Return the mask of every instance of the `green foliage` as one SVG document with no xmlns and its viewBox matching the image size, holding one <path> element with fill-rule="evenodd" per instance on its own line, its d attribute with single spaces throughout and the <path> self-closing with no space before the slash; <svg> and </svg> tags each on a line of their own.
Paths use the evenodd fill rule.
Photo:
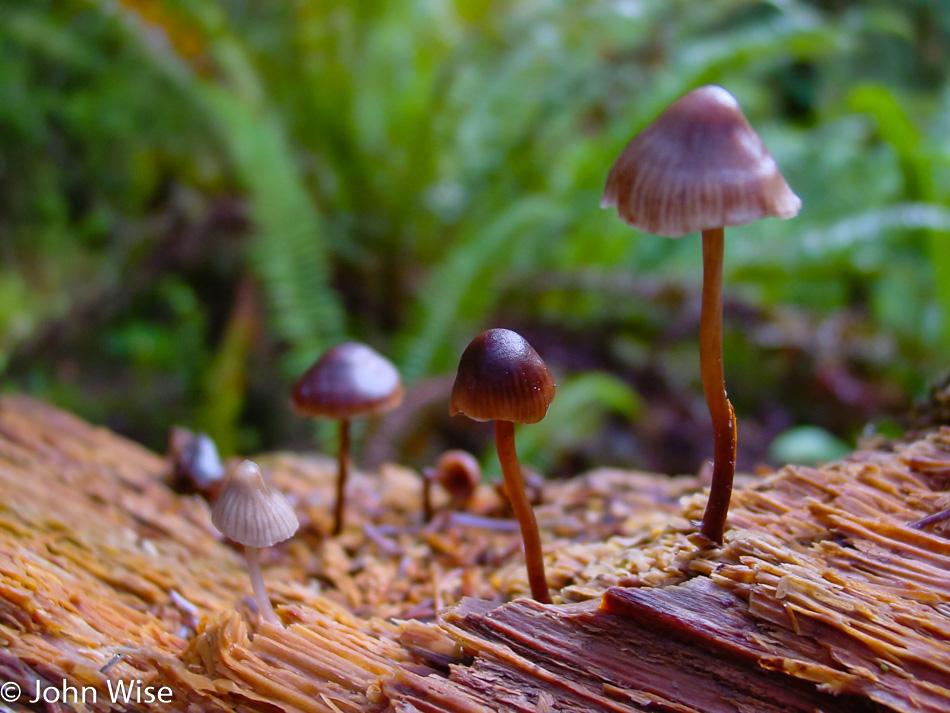
<svg viewBox="0 0 950 713">
<path fill-rule="evenodd" d="M 35 360 L 47 337 L 81 313 L 82 329 L 107 355 L 155 378 L 176 369 L 176 409 L 151 416 L 156 423 L 197 419 L 229 449 L 240 450 L 252 428 L 257 442 L 282 444 L 289 428 L 280 412 L 289 382 L 329 345 L 344 338 L 362 338 L 397 359 L 409 385 L 449 372 L 470 336 L 486 327 L 531 325 L 555 344 L 565 326 L 587 338 L 574 346 L 597 372 L 567 376 L 547 425 L 525 430 L 521 448 L 539 456 L 550 438 L 571 449 L 570 412 L 582 412 L 576 433 L 591 436 L 609 414 L 648 419 L 648 409 L 622 374 L 648 367 L 685 388 L 679 354 L 662 341 L 672 312 L 657 284 L 690 293 L 701 274 L 698 241 L 641 236 L 597 206 L 606 171 L 624 143 L 674 98 L 702 83 L 722 83 L 736 95 L 805 204 L 795 221 L 767 221 L 728 231 L 726 282 L 730 296 L 770 316 L 791 305 L 817 323 L 842 310 L 858 314 L 894 340 L 887 358 L 846 358 L 910 395 L 939 373 L 950 352 L 950 124 L 950 15 L 943 1 L 889 2 L 622 0 L 611 2 L 454 0 L 242 2 L 207 0 L 0 0 L 0 341 L 0 360 L 9 384 L 83 401 L 81 387 L 63 382 L 63 357 Z M 252 338 L 233 319 L 234 285 L 251 274 L 267 306 L 260 336 Z M 240 204 L 240 227 L 199 230 L 225 198 Z M 139 306 L 157 300 L 170 306 L 162 313 Z M 752 382 L 776 386 L 772 373 Z M 198 234 L 183 248 L 182 234 Z"/>
<path fill-rule="evenodd" d="M 826 430 L 812 426 L 800 426 L 788 430 L 779 435 L 772 443 L 770 449 L 770 455 L 775 462 L 805 465 L 817 465 L 830 462 L 845 456 L 851 451 L 849 445 L 836 438 Z"/>
<path fill-rule="evenodd" d="M 479 221 L 471 232 L 464 231 L 442 261 L 432 270 L 416 301 L 417 314 L 411 319 L 400 361 L 402 375 L 410 384 L 426 374 L 446 372 L 454 366 L 474 327 L 497 309 L 506 272 L 502 267 L 508 263 L 513 244 L 518 244 L 523 248 L 547 237 L 549 231 L 556 226 L 564 212 L 544 198 L 528 198 L 500 211 L 496 216 L 485 215 L 484 223 Z"/>
<path fill-rule="evenodd" d="M 639 397 L 627 383 L 613 375 L 600 372 L 586 372 L 566 379 L 558 385 L 555 399 L 543 421 L 519 429 L 517 448 L 522 461 L 532 465 L 544 472 L 550 471 L 558 456 L 589 441 L 603 427 L 608 417 L 619 418 L 631 426 L 640 414 L 641 406 Z M 487 462 L 497 463 L 497 459 Z"/>
<path fill-rule="evenodd" d="M 342 339 L 344 318 L 338 298 L 328 285 L 328 256 L 320 216 L 304 186 L 278 121 L 274 116 L 256 116 L 233 93 L 202 86 L 203 96 L 221 133 L 248 193 L 251 219 L 255 222 L 255 234 L 249 246 L 248 262 L 267 288 L 276 334 L 291 345 L 287 367 L 289 374 L 300 374 L 323 351 Z"/>
<path fill-rule="evenodd" d="M 0 156 L 0 271 L 7 293 L 26 287 L 28 302 L 14 323 L 0 326 L 0 361 L 5 361 L 18 343 L 31 338 L 44 323 L 67 315 L 72 306 L 95 293 L 104 294 L 118 287 L 149 235 L 149 206 L 166 172 L 188 174 L 191 161 L 207 155 L 200 148 L 207 135 L 197 126 L 185 127 L 187 114 L 163 102 L 170 88 L 152 69 L 147 57 L 118 41 L 114 22 L 97 14 L 42 0 L 35 3 L 0 3 Z"/>
</svg>

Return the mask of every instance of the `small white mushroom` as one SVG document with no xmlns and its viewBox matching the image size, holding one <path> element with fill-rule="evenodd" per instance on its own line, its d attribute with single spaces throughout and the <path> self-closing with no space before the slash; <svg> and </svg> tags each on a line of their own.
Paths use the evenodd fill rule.
<svg viewBox="0 0 950 713">
<path fill-rule="evenodd" d="M 234 467 L 228 477 L 223 490 L 212 510 L 212 522 L 223 535 L 243 545 L 245 549 L 245 557 L 260 615 L 271 623 L 280 624 L 267 595 L 260 567 L 260 549 L 274 545 L 291 537 L 298 530 L 299 522 L 291 505 L 282 494 L 266 482 L 258 465 L 251 460 L 243 460 Z"/>
</svg>

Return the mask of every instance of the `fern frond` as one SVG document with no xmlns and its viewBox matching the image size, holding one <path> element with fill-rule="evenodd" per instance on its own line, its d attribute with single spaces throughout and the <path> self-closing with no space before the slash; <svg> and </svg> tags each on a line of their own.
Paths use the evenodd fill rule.
<svg viewBox="0 0 950 713">
<path fill-rule="evenodd" d="M 256 229 L 249 246 L 249 264 L 262 282 L 277 335 L 291 346 L 286 367 L 292 375 L 300 372 L 324 349 L 341 339 L 344 332 L 344 315 L 339 299 L 329 284 L 329 252 L 321 219 L 294 161 L 289 141 L 276 117 L 267 113 L 260 116 L 231 92 L 214 86 L 203 86 L 202 95 L 228 149 L 240 177 L 248 191 L 252 218 Z"/>
<path fill-rule="evenodd" d="M 616 376 L 603 372 L 587 372 L 567 379 L 558 384 L 555 398 L 544 420 L 518 430 L 518 451 L 522 460 L 544 470 L 549 469 L 552 464 L 555 451 L 550 444 L 558 444 L 556 451 L 560 453 L 595 436 L 609 414 L 617 414 L 633 422 L 641 410 L 641 400 L 630 384 Z"/>
<path fill-rule="evenodd" d="M 430 274 L 425 285 L 416 296 L 412 321 L 397 352 L 403 379 L 409 384 L 426 375 L 446 370 L 457 356 L 457 336 L 468 333 L 499 298 L 498 279 L 505 273 L 506 257 L 513 241 L 529 240 L 538 234 L 538 228 L 560 219 L 562 210 L 543 195 L 521 200 L 502 212 L 485 226 L 476 220 L 469 221 L 470 228 L 446 254 Z"/>
</svg>

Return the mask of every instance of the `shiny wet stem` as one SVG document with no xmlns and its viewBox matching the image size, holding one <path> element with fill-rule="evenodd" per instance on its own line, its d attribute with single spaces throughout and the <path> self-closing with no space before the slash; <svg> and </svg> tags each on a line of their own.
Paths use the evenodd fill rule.
<svg viewBox="0 0 950 713">
<path fill-rule="evenodd" d="M 702 231 L 704 269 L 700 334 L 700 365 L 702 385 L 712 423 L 714 439 L 714 461 L 710 494 L 701 524 L 701 534 L 716 544 L 722 544 L 733 486 L 736 461 L 737 431 L 734 410 L 726 395 L 723 368 L 722 339 L 722 274 L 724 243 L 724 228 L 715 228 Z"/>
<path fill-rule="evenodd" d="M 551 603 L 551 598 L 547 588 L 539 530 L 533 509 L 527 497 L 524 483 L 515 447 L 514 432 L 514 424 L 508 421 L 494 420 L 497 450 L 508 496 L 520 527 L 524 546 L 527 573 L 532 596 L 537 601 L 543 603 Z"/>
</svg>

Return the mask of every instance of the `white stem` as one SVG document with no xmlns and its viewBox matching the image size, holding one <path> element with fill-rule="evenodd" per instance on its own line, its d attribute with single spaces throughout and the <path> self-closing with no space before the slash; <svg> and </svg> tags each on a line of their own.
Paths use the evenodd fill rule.
<svg viewBox="0 0 950 713">
<path fill-rule="evenodd" d="M 281 625 L 280 619 L 276 615 L 268 597 L 264 583 L 260 565 L 260 548 L 245 546 L 245 557 L 256 601 L 261 618 L 276 625 Z"/>
</svg>

